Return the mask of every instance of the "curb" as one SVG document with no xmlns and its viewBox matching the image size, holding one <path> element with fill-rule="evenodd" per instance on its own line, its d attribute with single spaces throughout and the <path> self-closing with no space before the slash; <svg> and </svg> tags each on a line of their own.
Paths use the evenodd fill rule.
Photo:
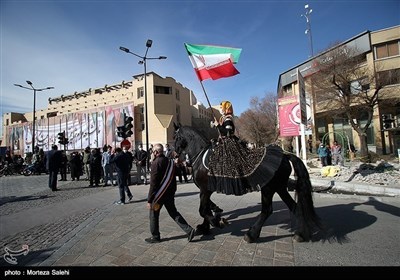
<svg viewBox="0 0 400 280">
<path fill-rule="evenodd" d="M 314 187 L 324 187 L 328 190 L 333 190 L 337 191 L 354 193 L 359 194 L 374 195 L 389 196 L 393 197 L 400 196 L 400 188 L 395 188 L 384 186 L 378 186 L 359 183 L 353 183 L 338 181 L 327 179 L 312 179 L 311 177 L 311 182 Z"/>
</svg>

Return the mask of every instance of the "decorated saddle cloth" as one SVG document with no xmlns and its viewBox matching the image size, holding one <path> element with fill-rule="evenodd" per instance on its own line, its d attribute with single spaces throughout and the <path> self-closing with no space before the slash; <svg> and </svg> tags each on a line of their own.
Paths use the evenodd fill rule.
<svg viewBox="0 0 400 280">
<path fill-rule="evenodd" d="M 249 192 L 258 191 L 270 181 L 279 167 L 283 156 L 283 151 L 279 146 L 273 145 L 261 148 L 250 149 L 234 138 L 228 137 L 220 140 L 213 150 L 210 156 L 208 165 L 209 169 L 208 176 L 208 190 L 229 195 L 242 195 Z"/>
</svg>

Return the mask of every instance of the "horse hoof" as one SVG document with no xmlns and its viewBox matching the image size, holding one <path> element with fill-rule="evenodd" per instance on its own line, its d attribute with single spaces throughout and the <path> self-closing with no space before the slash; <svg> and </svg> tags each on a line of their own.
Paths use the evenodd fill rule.
<svg viewBox="0 0 400 280">
<path fill-rule="evenodd" d="M 211 225 L 212 226 L 216 228 L 221 228 L 221 226 L 222 226 L 220 217 L 212 217 L 214 218 L 210 219 L 210 221 L 209 221 Z"/>
<path fill-rule="evenodd" d="M 221 228 L 222 228 L 229 225 L 229 223 L 227 219 L 226 218 L 222 218 L 220 221 L 220 224 Z"/>
<path fill-rule="evenodd" d="M 296 234 L 295 234 L 292 239 L 295 241 L 300 243 L 305 241 L 300 235 Z"/>
<path fill-rule="evenodd" d="M 251 243 L 255 242 L 255 241 L 247 232 L 244 237 L 244 239 L 247 243 Z"/>
</svg>

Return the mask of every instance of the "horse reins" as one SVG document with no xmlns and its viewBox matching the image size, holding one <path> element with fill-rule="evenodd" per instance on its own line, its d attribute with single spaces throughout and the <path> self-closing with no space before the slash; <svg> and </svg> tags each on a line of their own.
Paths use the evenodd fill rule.
<svg viewBox="0 0 400 280">
<path fill-rule="evenodd" d="M 189 158 L 189 159 L 191 163 L 192 166 L 195 164 L 200 157 L 201 154 L 207 149 L 209 148 L 207 147 L 204 148 L 198 153 L 193 157 L 195 158 L 193 162 L 191 158 Z M 180 157 L 180 152 L 179 155 Z"/>
</svg>

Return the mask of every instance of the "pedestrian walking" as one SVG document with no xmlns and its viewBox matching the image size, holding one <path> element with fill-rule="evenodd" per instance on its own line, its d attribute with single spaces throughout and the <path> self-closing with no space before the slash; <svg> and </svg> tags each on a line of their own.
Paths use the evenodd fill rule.
<svg viewBox="0 0 400 280">
<path fill-rule="evenodd" d="M 90 174 L 90 183 L 89 187 L 99 187 L 100 179 L 101 179 L 102 167 L 101 163 L 102 157 L 102 155 L 99 148 L 96 148 L 92 149 L 91 154 L 89 158 Z"/>
<path fill-rule="evenodd" d="M 60 168 L 62 157 L 61 151 L 58 150 L 58 146 L 57 145 L 53 145 L 51 150 L 47 152 L 45 156 L 46 158 L 46 169 L 48 170 L 49 174 L 49 188 L 53 191 L 57 191 L 57 178 L 58 172 Z"/>
<path fill-rule="evenodd" d="M 61 177 L 59 180 L 60 181 L 67 181 L 67 175 L 68 159 L 66 153 L 66 151 L 60 151 L 61 153 L 60 173 Z"/>
<path fill-rule="evenodd" d="M 129 166 L 128 171 L 126 176 L 127 180 L 127 186 L 133 185 L 132 184 L 131 171 L 134 158 L 132 152 L 129 151 L 128 147 L 124 146 L 123 148 L 123 152 L 128 156 Z"/>
<path fill-rule="evenodd" d="M 91 154 L 91 150 L 89 146 L 85 148 L 83 152 L 83 160 L 84 168 L 86 176 L 86 180 L 90 181 L 90 159 L 89 161 Z"/>
<path fill-rule="evenodd" d="M 121 205 L 125 204 L 126 196 L 125 197 L 125 192 L 126 192 L 128 196 L 128 200 L 131 201 L 133 197 L 132 193 L 130 191 L 129 186 L 127 186 L 127 175 L 129 171 L 130 158 L 127 154 L 123 152 L 121 148 L 116 148 L 114 153 L 112 155 L 110 161 L 110 163 L 114 163 L 117 174 L 120 199 L 116 203 L 116 204 Z"/>
<path fill-rule="evenodd" d="M 102 157 L 102 165 L 104 172 L 104 186 L 106 186 L 108 185 L 108 181 L 110 181 L 110 184 L 114 186 L 113 167 L 113 166 L 110 162 L 110 161 L 112 154 L 112 148 L 109 144 L 107 147 L 107 151 L 103 152 Z"/>
<path fill-rule="evenodd" d="M 142 180 L 141 178 L 143 175 L 143 179 L 145 186 L 147 183 L 147 179 L 146 164 L 147 158 L 148 156 L 146 151 L 144 149 L 143 151 L 142 145 L 138 145 L 138 151 L 135 153 L 134 160 L 136 164 L 137 172 L 137 185 L 140 185 Z"/>
<path fill-rule="evenodd" d="M 72 154 L 71 152 L 71 157 L 69 161 L 70 168 L 71 174 L 71 178 L 73 182 L 76 178 L 76 180 L 79 181 L 82 171 L 82 162 L 80 154 L 77 152 L 73 152 Z"/>
<path fill-rule="evenodd" d="M 326 147 L 323 143 L 321 143 L 317 151 L 322 167 L 327 166 L 328 164 L 327 160 L 328 154 L 328 149 Z"/>
<path fill-rule="evenodd" d="M 150 184 L 147 207 L 149 209 L 150 227 L 151 237 L 145 239 L 146 242 L 151 243 L 157 243 L 161 241 L 159 226 L 159 217 L 161 209 L 164 205 L 170 216 L 180 227 L 187 235 L 189 243 L 192 240 L 195 234 L 195 229 L 191 227 L 177 210 L 175 203 L 175 193 L 177 189 L 175 169 L 175 165 L 173 159 L 167 158 L 163 152 L 163 144 L 154 144 L 153 151 L 155 158 L 151 165 Z"/>
</svg>

